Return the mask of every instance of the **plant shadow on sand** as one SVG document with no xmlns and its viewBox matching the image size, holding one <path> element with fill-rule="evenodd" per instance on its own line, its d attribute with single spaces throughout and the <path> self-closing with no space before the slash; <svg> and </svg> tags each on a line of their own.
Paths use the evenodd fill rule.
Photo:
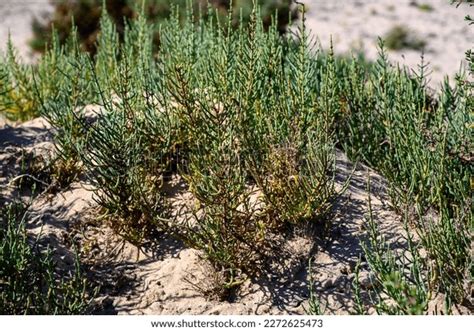
<svg viewBox="0 0 474 331">
<path fill-rule="evenodd" d="M 366 167 L 361 165 L 354 166 L 343 154 L 338 152 L 336 182 L 342 187 L 347 179 L 351 176 L 347 191 L 336 200 L 334 207 L 334 218 L 329 229 L 316 226 L 307 226 L 303 229 L 295 229 L 284 242 L 294 242 L 295 245 L 306 246 L 306 253 L 296 256 L 282 246 L 278 253 L 278 261 L 273 262 L 279 267 L 267 268 L 268 272 L 264 277 L 252 277 L 252 282 L 258 286 L 240 297 L 241 301 L 247 295 L 254 294 L 259 291 L 264 293 L 260 303 L 256 305 L 255 313 L 266 313 L 265 309 L 259 312 L 260 307 L 264 307 L 271 301 L 272 308 L 280 313 L 289 314 L 297 312 L 305 313 L 307 309 L 306 303 L 310 295 L 311 286 L 321 301 L 326 313 L 338 314 L 351 312 L 353 302 L 352 283 L 355 266 L 360 258 L 362 262 L 362 270 L 367 269 L 361 244 L 361 240 L 365 240 L 364 234 L 365 218 L 368 211 L 368 200 L 367 185 L 369 173 L 371 178 L 371 197 L 376 221 L 379 213 L 383 215 L 383 224 L 379 222 L 384 234 L 393 249 L 406 248 L 406 242 L 401 235 L 403 230 L 400 220 L 384 201 L 388 200 L 386 187 L 387 183 L 384 179 Z M 284 263 L 293 260 L 297 259 L 291 263 Z M 363 298 L 368 299 L 364 292 Z"/>
</svg>

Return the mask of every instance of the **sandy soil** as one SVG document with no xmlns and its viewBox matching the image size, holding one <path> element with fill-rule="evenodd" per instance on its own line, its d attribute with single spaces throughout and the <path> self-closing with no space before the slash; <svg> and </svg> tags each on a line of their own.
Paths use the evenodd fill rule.
<svg viewBox="0 0 474 331">
<path fill-rule="evenodd" d="M 464 57 L 465 51 L 474 46 L 474 33 L 463 20 L 464 16 L 468 14 L 474 17 L 474 8 L 464 4 L 457 8 L 449 4 L 449 0 L 400 0 L 395 2 L 391 0 L 303 0 L 308 9 L 306 22 L 313 35 L 319 39 L 323 48 L 328 49 L 332 35 L 335 50 L 339 55 L 352 51 L 365 53 L 368 59 L 375 59 L 377 55 L 377 37 L 385 35 L 388 30 L 397 25 L 401 25 L 410 29 L 413 34 L 426 41 L 425 61 L 430 63 L 432 73 L 430 86 L 436 88 L 446 74 L 452 78 L 459 69 Z M 31 21 L 33 17 L 40 17 L 45 13 L 51 12 L 52 8 L 49 0 L 0 0 L 0 52 L 5 46 L 10 31 L 12 39 L 20 54 L 27 61 L 33 60 L 28 45 L 28 41 L 31 37 Z M 412 68 L 416 69 L 420 62 L 421 51 L 403 50 L 390 52 L 390 59 Z M 420 5 L 429 5 L 432 9 L 427 11 L 420 9 Z"/>
<path fill-rule="evenodd" d="M 426 42 L 425 54 L 425 62 L 429 62 L 432 73 L 431 78 L 431 87 L 436 88 L 446 74 L 452 78 L 457 73 L 466 51 L 474 46 L 474 32 L 463 20 L 466 15 L 474 16 L 474 8 L 464 4 L 457 8 L 445 0 L 330 0 L 307 0 L 303 2 L 308 6 L 307 21 L 307 26 L 320 41 L 324 49 L 328 49 L 332 35 L 335 53 L 362 52 L 370 59 L 375 59 L 377 55 L 377 36 L 384 36 L 393 27 L 399 25 L 406 27 L 416 36 Z M 403 50 L 389 52 L 389 58 L 416 70 L 420 63 L 421 51 Z M 420 5 L 429 5 L 431 10 L 420 9 Z"/>
<path fill-rule="evenodd" d="M 41 155 L 46 158 L 51 157 L 54 151 L 50 126 L 40 118 L 15 127 L 7 126 L 0 130 L 0 204 L 17 197 L 27 200 L 33 199 L 29 211 L 32 217 L 27 226 L 31 234 L 40 235 L 41 242 L 52 247 L 60 267 L 67 269 L 73 266 L 73 242 L 78 245 L 82 262 L 92 283 L 102 287 L 96 302 L 98 313 L 117 314 L 304 314 L 308 306 L 309 288 L 312 279 L 315 290 L 328 314 L 347 314 L 352 312 L 353 302 L 352 283 L 356 261 L 361 253 L 360 241 L 363 236 L 368 196 L 366 188 L 369 174 L 372 182 L 372 201 L 375 217 L 383 233 L 392 244 L 394 249 L 403 248 L 405 244 L 401 222 L 387 203 L 386 180 L 366 167 L 359 166 L 354 173 L 348 189 L 337 203 L 337 213 L 327 237 L 309 227 L 296 229 L 282 246 L 279 254 L 284 254 L 283 265 L 279 265 L 265 277 L 249 278 L 229 301 L 220 301 L 206 293 L 212 292 L 218 279 L 197 251 L 185 247 L 181 242 L 165 237 L 155 246 L 142 253 L 135 247 L 118 239 L 103 221 L 97 218 L 98 209 L 93 199 L 92 187 L 82 179 L 72 184 L 68 189 L 55 193 L 32 194 L 9 184 L 20 172 L 25 155 Z M 337 183 L 341 187 L 354 167 L 341 152 L 337 152 L 338 166 Z M 372 276 L 367 270 L 367 264 L 362 264 L 361 281 L 364 292 L 372 286 Z M 173 197 L 178 202 L 187 199 L 184 185 L 178 185 Z M 309 259 L 313 262 L 310 271 Z"/>
<path fill-rule="evenodd" d="M 41 19 L 45 13 L 46 14 L 52 11 L 52 7 L 49 0 L 0 0 L 0 51 L 4 51 L 7 43 L 9 34 L 21 57 L 28 62 L 34 60 L 34 57 L 29 47 L 28 43 L 32 36 L 31 23 L 34 17 Z"/>
</svg>

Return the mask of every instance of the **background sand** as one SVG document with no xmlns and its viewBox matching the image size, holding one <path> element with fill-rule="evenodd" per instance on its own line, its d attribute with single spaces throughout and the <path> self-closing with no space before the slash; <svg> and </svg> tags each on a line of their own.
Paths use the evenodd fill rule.
<svg viewBox="0 0 474 331">
<path fill-rule="evenodd" d="M 474 8 L 464 4 L 458 8 L 449 4 L 449 0 L 329 0 L 302 0 L 307 6 L 307 26 L 320 41 L 323 47 L 328 49 L 332 35 L 336 54 L 346 53 L 352 50 L 364 52 L 369 59 L 374 59 L 377 54 L 377 37 L 382 36 L 395 25 L 402 25 L 407 27 L 415 34 L 427 42 L 425 58 L 431 65 L 432 74 L 431 79 L 431 86 L 435 88 L 445 75 L 453 76 L 459 69 L 466 50 L 474 46 L 474 33 L 463 20 L 464 16 L 468 14 L 474 15 Z M 27 61 L 32 61 L 31 52 L 28 46 L 28 41 L 31 37 L 31 21 L 34 16 L 39 17 L 53 10 L 49 0 L 0 0 L 0 51 L 5 49 L 9 31 L 20 55 Z M 390 51 L 390 59 L 397 61 L 412 68 L 416 68 L 420 62 L 421 51 L 402 50 L 398 52 Z M 432 7 L 432 11 L 422 11 L 416 4 L 428 4 Z"/>
<path fill-rule="evenodd" d="M 452 77 L 459 70 L 461 61 L 465 58 L 466 50 L 474 47 L 474 32 L 463 19 L 467 14 L 474 16 L 474 7 L 464 4 L 458 7 L 451 5 L 449 0 L 343 0 L 307 0 L 303 2 L 308 5 L 307 26 L 319 39 L 324 48 L 329 48 L 331 34 L 333 39 L 335 53 L 343 53 L 352 50 L 363 52 L 370 59 L 375 59 L 377 55 L 377 36 L 383 36 L 393 27 L 397 25 L 405 26 L 421 39 L 426 41 L 425 60 L 431 64 L 431 86 L 436 87 L 446 74 Z M 389 52 L 389 59 L 416 69 L 420 62 L 421 51 L 404 50 Z M 415 4 L 432 6 L 432 11 L 424 11 Z"/>
<path fill-rule="evenodd" d="M 32 36 L 31 22 L 34 17 L 40 18 L 44 14 L 50 13 L 53 8 L 49 0 L 0 0 L 0 51 L 4 51 L 8 40 L 9 32 L 13 43 L 17 48 L 19 53 L 25 60 L 30 61 L 32 58 L 30 49 L 28 43 Z"/>
</svg>

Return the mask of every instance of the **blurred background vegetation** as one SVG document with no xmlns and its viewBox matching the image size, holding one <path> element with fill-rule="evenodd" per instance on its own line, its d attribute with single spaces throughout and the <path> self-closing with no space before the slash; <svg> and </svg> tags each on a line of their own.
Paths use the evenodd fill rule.
<svg viewBox="0 0 474 331">
<path fill-rule="evenodd" d="M 56 29 L 60 43 L 64 43 L 72 30 L 72 22 L 77 28 L 77 32 L 83 48 L 92 54 L 96 53 L 96 42 L 100 27 L 100 19 L 104 2 L 110 16 L 116 25 L 119 34 L 122 39 L 125 28 L 125 21 L 137 17 L 143 8 L 149 22 L 158 24 L 168 18 L 175 6 L 183 12 L 187 2 L 192 2 L 196 13 L 202 11 L 203 15 L 207 15 L 207 4 L 214 8 L 221 17 L 228 15 L 231 5 L 234 25 L 239 25 L 240 14 L 244 23 L 249 22 L 254 0 L 196 0 L 192 1 L 186 0 L 63 0 L 54 2 L 55 9 L 51 16 L 45 20 L 34 20 L 33 25 L 34 36 L 30 44 L 34 51 L 42 53 L 51 41 L 52 37 L 52 26 Z M 258 2 L 261 7 L 262 21 L 266 29 L 271 25 L 272 17 L 276 15 L 278 23 L 278 29 L 280 33 L 285 33 L 290 21 L 298 19 L 298 10 L 293 4 L 294 0 L 259 0 Z M 155 44 L 159 45 L 159 36 L 158 31 L 155 35 Z"/>
</svg>

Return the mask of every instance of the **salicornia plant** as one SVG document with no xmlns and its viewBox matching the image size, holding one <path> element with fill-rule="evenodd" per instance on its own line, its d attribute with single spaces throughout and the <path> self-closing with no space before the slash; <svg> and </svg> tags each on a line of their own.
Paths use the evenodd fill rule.
<svg viewBox="0 0 474 331">
<path fill-rule="evenodd" d="M 56 170 L 63 183 L 75 180 L 81 171 L 93 184 L 96 199 L 111 227 L 125 239 L 139 246 L 168 232 L 202 253 L 223 276 L 226 290 L 239 285 L 247 275 L 260 275 L 269 265 L 268 261 L 281 258 L 275 253 L 276 241 L 295 226 L 314 224 L 328 226 L 338 191 L 335 184 L 336 148 L 340 148 L 353 160 L 359 160 L 374 168 L 388 179 L 392 205 L 418 236 L 407 235 L 407 256 L 396 256 L 385 242 L 373 222 L 369 222 L 369 240 L 365 247 L 368 261 L 378 284 L 374 304 L 381 313 L 425 313 L 431 293 L 438 291 L 446 294 L 448 304 L 463 302 L 469 295 L 468 284 L 472 279 L 472 262 L 470 256 L 472 217 L 472 114 L 473 100 L 472 79 L 461 73 L 453 84 L 446 80 L 437 94 L 430 92 L 426 85 L 428 67 L 422 62 L 418 71 L 411 72 L 390 63 L 382 40 L 377 62 L 369 64 L 361 58 L 340 58 L 317 51 L 305 28 L 305 17 L 296 33 L 281 35 L 278 19 L 266 22 L 256 4 L 248 14 L 237 19 L 235 8 L 229 8 L 227 17 L 209 7 L 201 10 L 174 8 L 169 19 L 157 25 L 150 24 L 145 15 L 146 9 L 118 29 L 112 17 L 103 9 L 94 56 L 82 50 L 74 32 L 64 45 L 53 36 L 51 46 L 36 66 L 21 65 L 11 46 L 0 62 L 0 111 L 8 117 L 25 119 L 40 113 L 53 125 L 59 162 Z M 181 210 L 176 210 L 166 184 L 172 178 L 178 178 L 190 195 Z M 360 299 L 357 304 L 360 313 L 365 309 Z M 466 54 L 473 70 L 472 53 Z M 426 253 L 426 257 L 417 255 L 419 249 Z M 157 31 L 160 43 L 153 42 Z"/>
<path fill-rule="evenodd" d="M 0 314 L 85 314 L 91 307 L 90 288 L 85 278 L 82 274 L 77 256 L 75 263 L 75 270 L 68 275 L 59 273 L 50 250 L 42 251 L 38 245 L 38 241 L 31 240 L 25 227 L 28 220 L 28 211 L 19 202 L 0 207 Z"/>
</svg>

